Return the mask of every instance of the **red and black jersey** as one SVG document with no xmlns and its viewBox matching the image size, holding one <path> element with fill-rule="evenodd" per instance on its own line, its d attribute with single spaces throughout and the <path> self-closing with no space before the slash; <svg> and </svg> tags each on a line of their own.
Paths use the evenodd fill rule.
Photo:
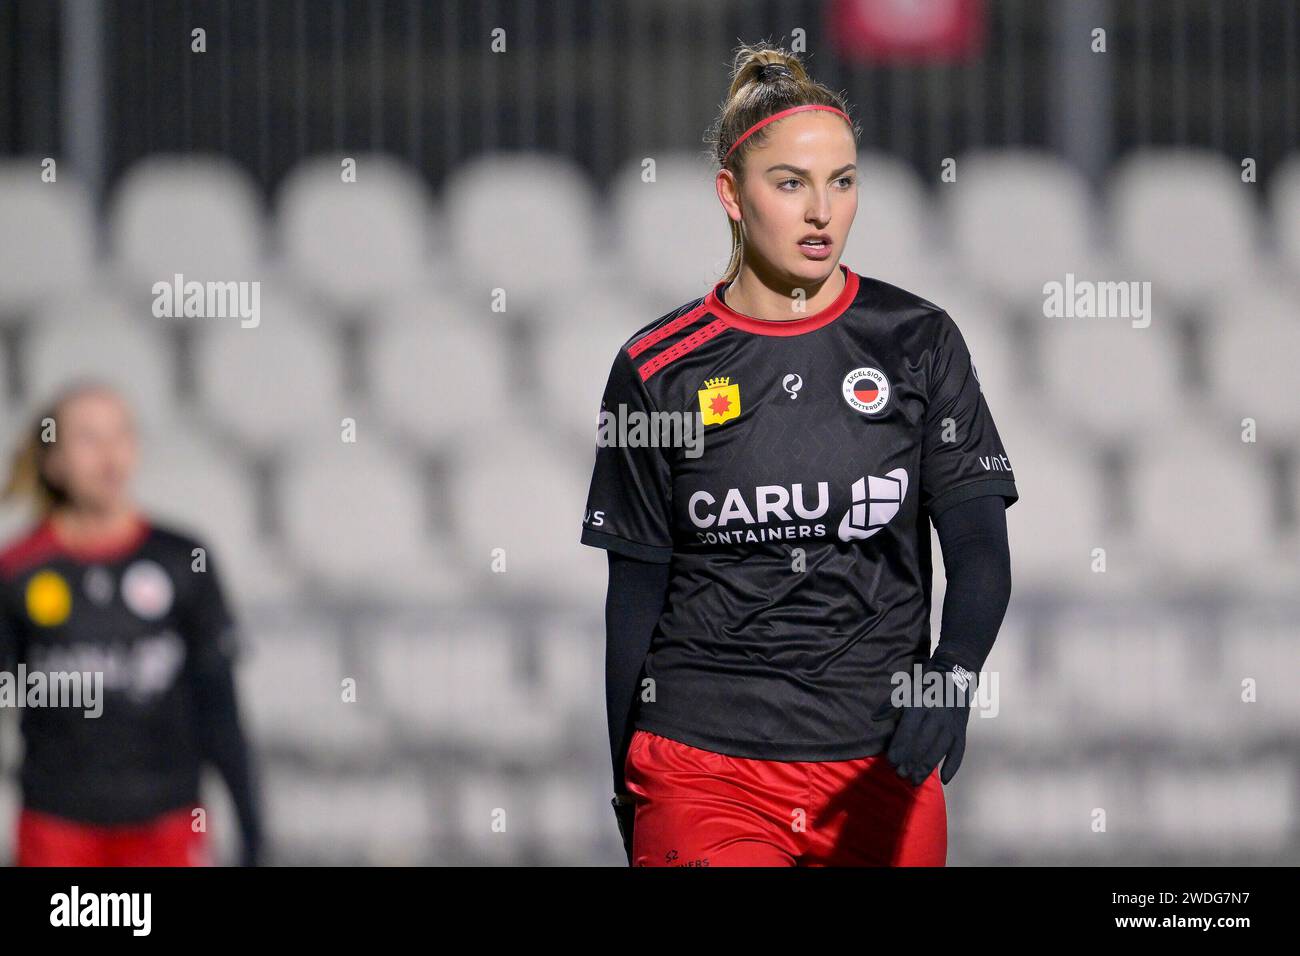
<svg viewBox="0 0 1300 956">
<path fill-rule="evenodd" d="M 755 320 L 726 307 L 724 284 L 637 331 L 617 353 L 606 387 L 581 541 L 644 560 L 671 563 L 667 598 L 647 659 L 636 727 L 716 752 L 765 760 L 840 760 L 881 751 L 894 725 L 871 720 L 892 689 L 891 675 L 928 658 L 930 638 L 930 518 L 955 503 L 980 495 L 1000 495 L 1010 506 L 1018 497 L 1012 470 L 959 328 L 944 310 L 902 289 L 856 274 L 843 264 L 843 292 L 822 312 L 787 321 Z"/>
<path fill-rule="evenodd" d="M 198 802 L 201 757 L 194 689 L 197 677 L 228 666 L 235 651 L 234 628 L 211 558 L 198 540 L 140 518 L 133 538 L 110 551 L 69 551 L 56 537 L 47 519 L 0 553 L 0 657 L 9 680 L 0 719 L 19 706 L 25 749 L 21 778 L 25 808 L 83 822 L 108 825 L 149 820 L 166 811 Z M 102 698 L 97 717 L 86 706 L 53 706 L 52 683 L 74 673 L 102 679 Z M 36 693 L 40 679 L 48 682 L 43 707 Z"/>
</svg>

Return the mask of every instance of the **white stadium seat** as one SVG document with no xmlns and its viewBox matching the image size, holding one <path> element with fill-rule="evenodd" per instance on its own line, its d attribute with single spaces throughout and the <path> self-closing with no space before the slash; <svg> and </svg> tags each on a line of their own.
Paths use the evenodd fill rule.
<svg viewBox="0 0 1300 956">
<path fill-rule="evenodd" d="M 1055 411 L 1079 425 L 1079 435 L 1091 443 L 1133 444 L 1148 441 L 1168 428 L 1170 422 L 1190 416 L 1191 395 L 1184 394 L 1181 378 L 1183 365 L 1180 339 L 1166 324 L 1153 321 L 1148 327 L 1134 327 L 1129 319 L 1118 318 L 1054 318 L 1040 321 L 1040 346 L 1043 385 Z M 1196 413 L 1203 413 L 1201 402 L 1196 402 Z"/>
<path fill-rule="evenodd" d="M 1295 692 L 1294 675 L 1300 672 L 1300 643 L 1294 614 L 1283 606 L 1269 608 L 1250 605 L 1236 605 L 1228 612 L 1223 620 L 1221 654 L 1214 667 L 1209 669 L 1214 678 L 1214 695 L 1202 699 L 1220 702 L 1215 709 L 1221 719 L 1243 737 L 1252 740 L 1274 739 L 1279 735 L 1291 735 L 1300 723 L 1300 694 Z M 1246 699 L 1247 681 L 1254 699 Z"/>
<path fill-rule="evenodd" d="M 452 483 L 460 564 L 476 575 L 485 594 L 495 601 L 543 597 L 599 608 L 604 595 L 606 558 L 602 553 L 579 542 L 588 485 L 595 453 L 595 444 L 576 460 L 568 450 L 540 435 L 502 420 L 499 428 L 485 431 L 483 437 L 456 466 Z M 504 549 L 506 572 L 492 573 L 495 549 Z"/>
<path fill-rule="evenodd" d="M 115 386 L 125 395 L 139 421 L 148 426 L 171 419 L 175 402 L 173 357 L 164 322 L 149 315 L 147 306 L 131 306 L 101 289 L 54 299 L 38 314 L 24 347 L 28 411 L 46 403 L 55 392 L 74 379 L 89 375 Z"/>
<path fill-rule="evenodd" d="M 469 313 L 460 303 L 416 295 L 396 300 L 382 309 L 384 320 L 371 327 L 367 346 L 368 378 L 376 409 L 390 428 L 425 447 L 470 440 L 494 430 L 501 421 L 531 403 L 517 393 L 512 366 L 500 328 Z"/>
<path fill-rule="evenodd" d="M 341 861 L 366 865 L 407 866 L 425 864 L 436 857 L 436 841 L 445 812 L 438 807 L 422 774 L 404 770 L 367 776 L 309 775 L 282 769 L 268 781 L 267 829 L 275 836 L 276 846 L 295 854 L 297 859 Z"/>
<path fill-rule="evenodd" d="M 195 372 L 198 397 L 206 412 L 246 443 L 267 452 L 292 439 L 307 422 L 324 420 L 336 425 L 343 413 L 342 357 L 332 329 L 313 323 L 304 304 L 268 285 L 262 288 L 259 326 L 246 328 L 237 320 L 224 319 L 202 322 L 195 347 Z"/>
<path fill-rule="evenodd" d="M 590 865 L 592 844 L 609 829 L 601 819 L 601 811 L 608 808 L 608 802 L 600 791 L 594 789 L 588 781 L 562 771 L 554 771 L 536 779 L 530 829 L 536 839 L 548 846 L 559 847 L 560 854 L 574 865 Z"/>
<path fill-rule="evenodd" d="M 1024 417 L 1017 426 L 1013 438 L 1004 441 L 1021 498 L 1007 512 L 1012 568 L 1013 587 L 1032 592 L 1041 589 L 1062 594 L 1085 593 L 1091 594 L 1126 593 L 1142 588 L 1144 566 L 1127 552 L 1123 541 L 1108 529 L 1107 518 L 1113 512 L 1111 498 L 1121 492 L 1105 484 L 1102 470 L 1069 421 L 1048 419 L 1036 422 Z M 1094 571 L 1097 548 L 1105 548 L 1105 572 Z"/>
<path fill-rule="evenodd" d="M 259 532 L 256 493 L 250 475 L 237 459 L 207 441 L 192 426 L 174 427 L 145 437 L 136 487 L 142 506 L 160 520 L 197 535 L 211 549 L 231 601 L 242 605 L 286 598 L 295 586 L 291 570 Z"/>
<path fill-rule="evenodd" d="M 539 848 L 542 842 L 540 835 L 529 825 L 536 813 L 533 781 L 516 773 L 487 771 L 471 768 L 456 774 L 455 828 L 472 860 L 490 864 L 504 864 L 518 860 L 526 848 Z"/>
<path fill-rule="evenodd" d="M 692 299 L 705 295 L 725 270 L 730 250 L 730 233 L 725 212 L 716 193 L 714 174 L 707 160 L 696 153 L 669 153 L 655 156 L 654 180 L 647 183 L 641 159 L 635 160 L 618 172 L 610 186 L 610 205 L 616 231 L 621 273 L 658 303 L 663 303 L 660 314 Z"/>
<path fill-rule="evenodd" d="M 658 317 L 643 306 L 642 300 L 606 293 L 596 293 L 582 298 L 571 306 L 555 306 L 554 315 L 543 313 L 534 353 L 538 378 L 545 402 L 548 420 L 561 429 L 584 440 L 590 440 L 594 434 L 601 402 L 614 360 L 620 348 L 638 330 Z"/>
<path fill-rule="evenodd" d="M 1108 201 L 1112 240 L 1126 267 L 1135 274 L 1112 278 L 1151 280 L 1154 298 L 1170 298 L 1183 305 L 1192 305 L 1243 280 L 1259 267 L 1258 230 L 1253 206 L 1255 186 L 1242 183 L 1239 168 L 1220 154 L 1182 149 L 1143 149 L 1123 160 L 1111 179 Z"/>
<path fill-rule="evenodd" d="M 250 735 L 260 745 L 287 749 L 329 760 L 359 759 L 391 748 L 389 729 L 379 696 L 354 666 L 345 666 L 337 625 L 326 617 L 298 613 L 289 618 L 254 618 L 243 622 L 244 649 L 237 665 L 241 699 L 249 711 Z M 350 678 L 356 681 L 355 694 L 344 697 L 344 681 Z"/>
<path fill-rule="evenodd" d="M 1295 293 L 1279 285 L 1260 286 L 1231 293 L 1215 310 L 1207 330 L 1204 350 L 1211 382 L 1212 407 L 1231 427 L 1239 427 L 1243 418 L 1250 417 L 1256 420 L 1260 442 L 1271 445 L 1287 445 L 1300 451 L 1300 404 L 1296 391 L 1296 365 L 1300 357 L 1300 289 Z"/>
<path fill-rule="evenodd" d="M 562 613 L 548 617 L 538 632 L 540 655 L 538 675 L 541 693 L 581 719 L 592 721 L 591 736 L 608 739 L 604 729 L 604 673 L 606 636 L 602 616 L 584 617 L 580 615 Z"/>
<path fill-rule="evenodd" d="M 1281 261 L 1282 270 L 1290 275 L 1294 281 L 1300 274 L 1300 152 L 1293 152 L 1273 175 L 1270 183 L 1271 211 L 1271 223 Z"/>
<path fill-rule="evenodd" d="M 1143 841 L 1199 855 L 1198 865 L 1213 865 L 1215 853 L 1236 860 L 1244 853 L 1273 853 L 1288 843 L 1294 830 L 1297 795 L 1293 760 L 1281 752 L 1270 759 L 1252 760 L 1245 771 L 1217 766 L 1157 769 L 1143 783 L 1141 807 Z"/>
<path fill-rule="evenodd" d="M 446 228 L 439 236 L 439 247 L 451 257 L 458 285 L 485 295 L 498 288 L 505 290 L 507 308 L 537 308 L 548 294 L 583 295 L 593 277 L 605 271 L 595 261 L 601 251 L 595 193 L 585 173 L 567 159 L 542 154 L 492 154 L 471 160 L 455 170 L 445 183 Z"/>
<path fill-rule="evenodd" d="M 1249 444 L 1197 428 L 1171 425 L 1139 451 L 1133 475 L 1135 532 L 1149 544 L 1151 564 L 1168 588 L 1225 594 L 1295 591 L 1286 564 L 1279 561 L 1283 544 L 1277 533 L 1273 512 L 1267 449 L 1258 444 Z"/>
<path fill-rule="evenodd" d="M 928 299 L 926 278 L 936 269 L 936 261 L 944 256 L 936 239 L 931 201 L 919 176 L 907 165 L 887 154 L 863 150 L 857 157 L 858 207 L 843 253 L 843 261 L 859 274 L 873 277 L 914 292 Z"/>
<path fill-rule="evenodd" d="M 414 745 L 456 742 L 468 732 L 469 723 L 483 719 L 483 710 L 491 701 L 516 694 L 521 701 L 530 691 L 511 658 L 512 640 L 508 621 L 488 614 L 464 627 L 452 628 L 426 615 L 408 616 L 389 614 L 363 618 L 360 625 L 367 637 L 367 658 L 377 698 L 381 700 L 401 739 Z"/>
<path fill-rule="evenodd" d="M 277 496 L 289 544 L 298 561 L 331 592 L 341 597 L 417 601 L 442 600 L 458 593 L 459 575 L 448 562 L 448 549 L 425 529 L 426 502 L 424 482 L 409 460 L 390 451 L 374 423 L 364 416 L 357 420 L 356 443 L 341 441 L 341 429 L 315 425 L 293 445 L 277 483 Z"/>
<path fill-rule="evenodd" d="M 1073 606 L 1057 617 L 1045 646 L 1051 685 L 1069 733 L 1078 738 L 1122 738 L 1148 742 L 1170 740 L 1205 741 L 1219 730 L 1221 713 L 1214 708 L 1202 708 L 1193 713 L 1180 704 L 1188 699 L 1204 700 L 1205 675 L 1201 659 L 1204 652 L 1191 629 L 1197 622 L 1191 617 L 1178 618 L 1152 606 L 1091 604 Z M 1104 707 L 1097 694 L 1100 687 L 1105 687 Z"/>
<path fill-rule="evenodd" d="M 277 253 L 301 284 L 342 309 L 364 309 L 371 305 L 376 296 L 389 297 L 428 279 L 435 223 L 433 201 L 428 189 L 415 171 L 398 160 L 382 154 L 356 156 L 356 179 L 352 183 L 343 181 L 343 156 L 314 158 L 296 167 L 281 185 L 276 198 Z"/>
<path fill-rule="evenodd" d="M 382 621 L 366 627 L 366 640 L 374 669 L 375 687 L 399 730 L 399 736 L 414 746 L 455 745 L 507 759 L 528 759 L 562 745 L 561 714 L 565 701 L 550 697 L 527 679 L 518 647 L 504 623 L 489 618 L 485 621 L 468 620 L 454 627 L 429 619 L 407 622 Z"/>
<path fill-rule="evenodd" d="M 1291 763 L 1278 758 L 1243 775 L 1238 767 L 1155 767 L 1137 777 L 1125 763 L 1100 772 L 1072 765 L 1061 770 L 1040 770 L 982 778 L 971 793 L 967 810 L 978 823 L 978 839 L 989 851 L 1031 841 L 1039 851 L 1067 852 L 1072 862 L 1132 859 L 1133 855 L 1161 851 L 1177 854 L 1200 865 L 1215 865 L 1218 856 L 1272 850 L 1285 844 L 1293 824 L 1295 793 Z"/>
<path fill-rule="evenodd" d="M 0 289 L 0 323 L 36 306 L 45 295 L 70 291 L 87 280 L 94 266 L 95 223 L 90 201 L 82 185 L 64 168 L 53 183 L 41 182 L 41 158 L 33 156 L 0 161 Z"/>
<path fill-rule="evenodd" d="M 1015 574 L 1011 605 L 982 671 L 977 693 L 978 707 L 972 711 L 968 726 L 968 740 L 972 747 L 1006 746 L 1018 749 L 1049 745 L 1069 731 L 1067 714 L 1058 691 L 1056 674 L 1036 671 L 1031 665 L 1035 653 L 1031 642 L 1038 634 L 1030 629 L 1024 617 L 1018 614 Z M 943 608 L 937 604 L 931 614 L 938 616 Z"/>
<path fill-rule="evenodd" d="M 1027 767 L 1015 773 L 988 774 L 974 782 L 964 799 L 969 819 L 979 822 L 972 837 L 990 849 L 1031 844 L 1039 854 L 1046 852 L 1069 852 L 1074 860 L 1090 853 L 1104 854 L 1115 845 L 1101 842 L 1092 828 L 1095 808 L 1110 809 L 1133 792 L 1128 773 L 1119 768 L 1099 770 L 1089 764 L 1061 770 Z M 1140 826 L 1129 820 L 1125 832 Z"/>
<path fill-rule="evenodd" d="M 1093 246 L 1092 202 L 1086 181 L 1077 171 L 1048 153 L 1026 150 L 975 153 L 958 159 L 956 182 L 939 184 L 957 258 L 965 273 L 1008 301 L 1017 304 L 1042 302 L 1044 283 L 1065 280 L 1066 273 L 1087 274 L 1094 268 L 1096 256 Z"/>
<path fill-rule="evenodd" d="M 223 157 L 156 154 L 137 162 L 128 170 L 113 192 L 108 221 L 110 243 L 115 260 L 142 295 L 149 295 L 154 282 L 171 282 L 175 273 L 197 281 L 254 281 L 263 269 L 264 235 L 262 204 L 257 185 L 243 168 Z"/>
</svg>

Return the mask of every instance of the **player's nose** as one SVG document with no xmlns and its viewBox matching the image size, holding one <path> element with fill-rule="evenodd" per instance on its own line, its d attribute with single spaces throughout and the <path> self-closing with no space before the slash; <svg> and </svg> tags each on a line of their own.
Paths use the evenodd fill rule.
<svg viewBox="0 0 1300 956">
<path fill-rule="evenodd" d="M 806 213 L 806 221 L 818 228 L 823 228 L 829 223 L 831 215 L 831 207 L 829 194 L 825 192 L 819 192 L 813 189 L 809 207 Z"/>
</svg>

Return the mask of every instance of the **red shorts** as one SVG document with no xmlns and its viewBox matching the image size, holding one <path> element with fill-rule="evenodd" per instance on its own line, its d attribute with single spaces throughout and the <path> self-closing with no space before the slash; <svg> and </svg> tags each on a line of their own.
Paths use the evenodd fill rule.
<svg viewBox="0 0 1300 956">
<path fill-rule="evenodd" d="M 142 866 L 176 867 L 209 865 L 205 833 L 193 831 L 192 808 L 181 808 L 144 823 L 112 826 L 88 824 L 26 809 L 21 810 L 17 828 L 17 866 L 75 866 L 79 867 Z"/>
<path fill-rule="evenodd" d="M 946 859 L 946 807 L 937 768 L 918 788 L 900 776 L 884 754 L 843 761 L 787 762 L 734 757 L 701 749 L 638 728 L 632 737 L 625 766 L 626 785 L 636 802 L 633 836 L 634 866 L 944 866 Z"/>
</svg>

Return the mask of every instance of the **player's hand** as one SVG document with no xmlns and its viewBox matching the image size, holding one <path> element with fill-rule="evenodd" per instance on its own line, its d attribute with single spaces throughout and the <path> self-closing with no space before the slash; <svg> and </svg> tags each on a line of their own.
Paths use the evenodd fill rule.
<svg viewBox="0 0 1300 956">
<path fill-rule="evenodd" d="M 623 843 L 629 866 L 633 864 L 633 829 L 635 814 L 635 806 L 634 799 L 630 794 L 621 793 L 615 795 L 611 802 L 615 812 L 619 830 Z"/>
<path fill-rule="evenodd" d="M 908 778 L 915 787 L 921 785 L 942 761 L 941 782 L 946 785 L 955 775 L 961 764 L 965 748 L 967 726 L 976 683 L 976 676 L 964 667 L 933 659 L 924 666 L 920 705 L 910 701 L 902 708 L 902 715 L 891 739 L 887 755 L 901 777 Z M 942 704 L 924 704 L 927 688 L 931 687 L 932 673 L 941 674 L 944 683 Z M 895 704 L 888 700 L 874 715 L 875 720 L 887 719 Z"/>
</svg>

